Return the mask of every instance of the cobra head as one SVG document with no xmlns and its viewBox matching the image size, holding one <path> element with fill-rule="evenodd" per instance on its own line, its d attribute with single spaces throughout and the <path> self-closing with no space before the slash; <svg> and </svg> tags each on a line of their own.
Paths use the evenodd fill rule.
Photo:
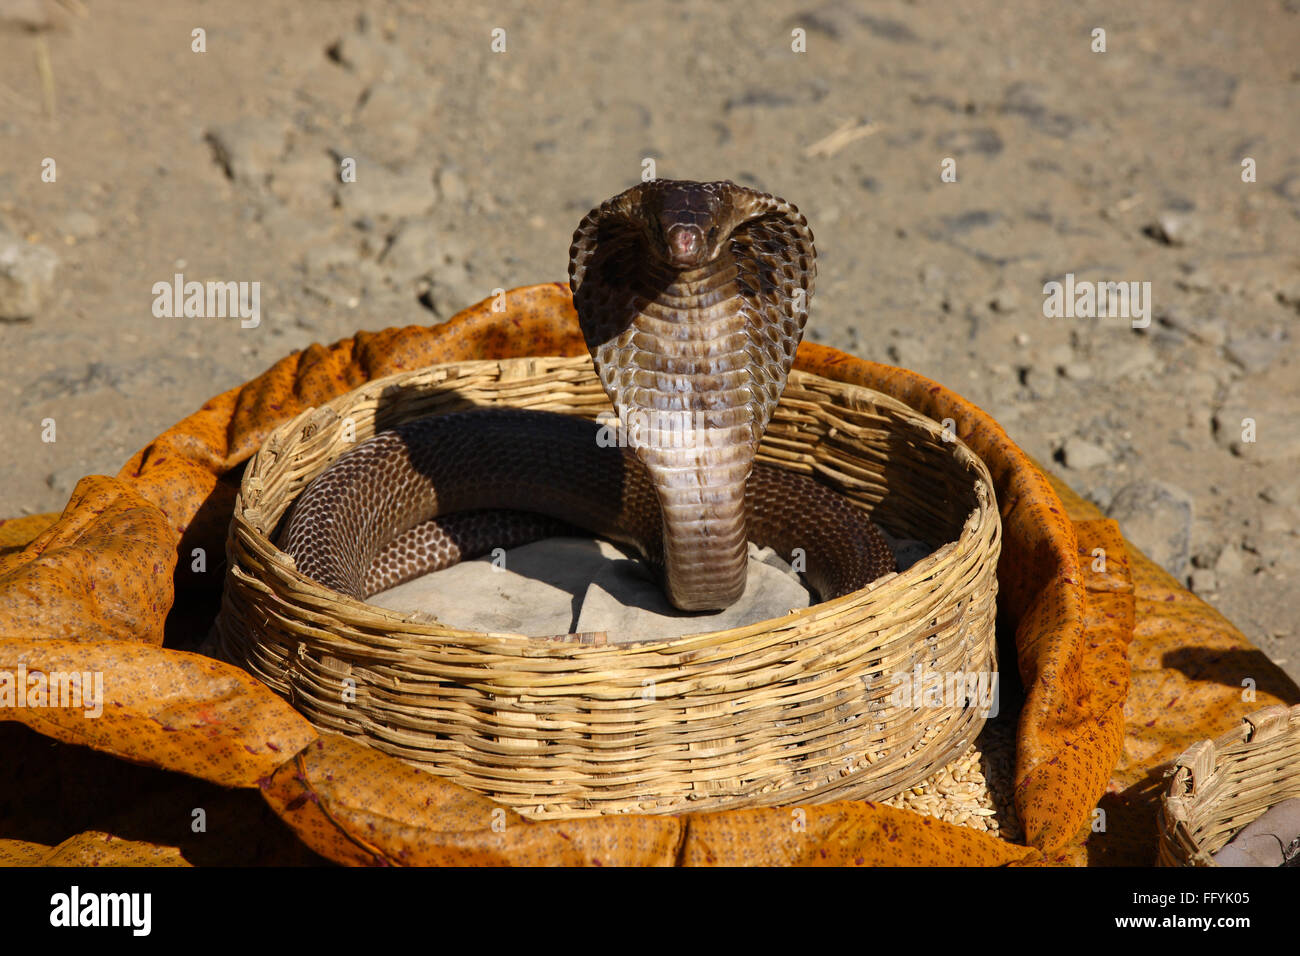
<svg viewBox="0 0 1300 956">
<path fill-rule="evenodd" d="M 684 610 L 713 610 L 733 604 L 744 591 L 747 567 L 744 491 L 764 431 L 778 402 L 804 328 L 816 270 L 813 237 L 803 216 L 787 201 L 730 183 L 654 180 L 632 188 L 592 210 L 578 226 L 570 252 L 570 284 L 584 337 L 603 385 L 619 417 L 622 434 L 654 481 L 663 511 L 666 589 L 674 604 Z"/>
</svg>

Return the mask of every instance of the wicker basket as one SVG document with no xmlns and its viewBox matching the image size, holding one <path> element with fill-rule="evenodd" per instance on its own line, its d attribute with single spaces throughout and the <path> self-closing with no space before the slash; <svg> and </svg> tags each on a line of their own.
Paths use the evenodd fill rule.
<svg viewBox="0 0 1300 956">
<path fill-rule="evenodd" d="M 1218 866 L 1211 857 L 1240 831 L 1273 806 L 1285 800 L 1300 797 L 1300 707 L 1271 706 L 1246 716 L 1235 730 L 1216 739 L 1197 742 L 1177 758 L 1168 774 L 1171 782 L 1162 797 L 1158 859 L 1161 866 Z"/>
<path fill-rule="evenodd" d="M 758 458 L 810 475 L 841 490 L 893 535 L 925 541 L 937 550 L 911 567 L 841 598 L 740 628 L 645 643 L 605 645 L 452 629 L 354 600 L 306 580 L 270 541 L 302 487 L 356 440 L 413 417 L 496 404 L 559 411 L 592 419 L 611 409 L 588 359 L 539 358 L 453 363 L 377 380 L 277 428 L 246 468 L 230 531 L 226 588 L 217 633 L 220 651 L 285 696 L 320 729 L 350 736 L 540 819 L 617 812 L 659 812 L 885 798 L 917 784 L 961 754 L 979 732 L 986 712 L 974 704 L 929 698 L 899 706 L 900 675 L 994 674 L 994 625 L 1000 526 L 988 471 L 979 459 L 932 421 L 879 392 L 793 371 Z"/>
</svg>

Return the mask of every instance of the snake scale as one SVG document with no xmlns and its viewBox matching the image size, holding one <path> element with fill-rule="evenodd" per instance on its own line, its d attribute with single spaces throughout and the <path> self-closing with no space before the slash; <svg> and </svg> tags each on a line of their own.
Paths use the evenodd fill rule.
<svg viewBox="0 0 1300 956">
<path fill-rule="evenodd" d="M 417 419 L 375 436 L 342 455 L 301 493 L 278 540 L 301 574 L 357 599 L 479 554 L 579 528 L 632 546 L 662 572 L 665 594 L 682 611 L 713 610 L 732 605 L 745 590 L 748 538 L 788 558 L 801 548 L 807 582 L 824 601 L 855 590 L 895 568 L 893 555 L 877 529 L 848 500 L 815 480 L 754 461 L 762 436 L 780 397 L 806 322 L 816 269 L 812 232 L 794 204 L 733 183 L 651 180 L 625 191 L 592 210 L 578 225 L 570 251 L 570 283 L 580 324 L 600 380 L 619 417 L 620 443 L 598 441 L 600 425 L 553 413 L 505 409 L 471 411 Z"/>
</svg>

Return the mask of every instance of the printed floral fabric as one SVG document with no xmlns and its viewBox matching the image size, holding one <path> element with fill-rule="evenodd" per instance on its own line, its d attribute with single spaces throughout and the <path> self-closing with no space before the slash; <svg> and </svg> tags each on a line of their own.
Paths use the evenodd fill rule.
<svg viewBox="0 0 1300 956">
<path fill-rule="evenodd" d="M 886 806 L 860 802 L 663 816 L 627 815 L 533 823 L 477 794 L 341 737 L 319 733 L 284 701 L 240 669 L 192 652 L 204 636 L 191 630 L 220 596 L 225 537 L 241 468 L 272 429 L 295 415 L 379 376 L 447 361 L 585 352 L 567 287 L 554 283 L 511 290 L 500 312 L 489 299 L 439 326 L 391 329 L 293 353 L 251 381 L 215 397 L 134 455 L 116 476 L 83 478 L 62 513 L 0 522 L 0 672 L 104 674 L 103 712 L 93 720 L 73 708 L 0 706 L 0 735 L 0 748 L 18 770 L 16 795 L 0 809 L 0 863 L 163 865 L 212 862 L 298 863 L 326 859 L 348 864 L 861 865 L 1147 864 L 1153 862 L 1162 765 L 1197 740 L 1215 737 L 1253 709 L 1300 701 L 1300 690 L 1228 622 L 1124 542 L 1120 529 L 1027 458 L 992 418 L 954 393 L 922 376 L 805 342 L 795 367 L 884 392 L 953 427 L 991 470 L 1003 523 L 999 617 L 1015 633 L 1015 663 L 1026 697 L 1019 719 L 1015 799 L 1026 835 L 1023 845 Z M 150 802 L 165 799 L 222 816 L 241 836 L 214 849 L 190 820 L 163 822 Z"/>
</svg>

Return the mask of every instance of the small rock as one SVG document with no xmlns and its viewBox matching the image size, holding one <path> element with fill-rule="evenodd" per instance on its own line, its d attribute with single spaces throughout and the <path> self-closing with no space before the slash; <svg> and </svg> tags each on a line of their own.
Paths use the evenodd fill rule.
<svg viewBox="0 0 1300 956">
<path fill-rule="evenodd" d="M 1300 507 L 1300 484 L 1289 482 L 1280 486 L 1276 485 L 1269 485 L 1259 492 L 1259 496 L 1262 500 L 1271 504 L 1283 505 L 1293 507 Z"/>
<path fill-rule="evenodd" d="M 1114 498 L 1114 489 L 1110 483 L 1102 482 L 1103 483 L 1085 485 L 1082 492 L 1085 498 L 1100 508 L 1104 508 L 1107 502 Z M 1108 474 L 1104 472 L 1099 474 Z"/>
<path fill-rule="evenodd" d="M 1121 347 L 1115 350 L 1111 359 L 1103 367 L 1103 374 L 1109 380 L 1117 380 L 1134 376 L 1151 368 L 1157 361 L 1157 356 L 1151 344 L 1144 339 L 1134 336 Z"/>
<path fill-rule="evenodd" d="M 1188 343 L 1189 337 L 1183 330 L 1179 329 L 1160 326 L 1155 329 L 1153 336 L 1149 331 L 1143 334 L 1150 335 L 1153 345 L 1162 350 L 1178 350 Z"/>
<path fill-rule="evenodd" d="M 1072 436 L 1066 442 L 1062 450 L 1062 458 L 1067 467 L 1074 469 L 1086 469 L 1108 464 L 1112 461 L 1112 457 L 1108 451 L 1102 447 L 1076 436 Z"/>
<path fill-rule="evenodd" d="M 929 263 L 922 268 L 919 274 L 920 281 L 925 286 L 931 288 L 937 287 L 942 285 L 946 276 L 943 270 L 936 265 Z"/>
<path fill-rule="evenodd" d="M 1214 277 L 1206 271 L 1198 269 L 1188 273 L 1180 279 L 1175 280 L 1175 284 L 1180 288 L 1186 291 L 1200 293 L 1206 293 L 1213 292 L 1217 286 Z"/>
<path fill-rule="evenodd" d="M 247 185 L 262 185 L 274 170 L 286 148 L 289 131 L 288 120 L 253 117 L 245 117 L 232 123 L 221 125 L 208 130 L 206 137 L 214 152 L 214 157 L 231 179 Z"/>
<path fill-rule="evenodd" d="M 1019 296 L 1015 289 L 1008 286 L 1001 286 L 994 292 L 989 304 L 993 311 L 1004 314 L 1013 312 L 1019 306 Z"/>
<path fill-rule="evenodd" d="M 1192 520 L 1192 500 L 1186 492 L 1171 484 L 1152 481 L 1136 481 L 1120 488 L 1107 510 L 1107 515 L 1119 523 L 1126 538 L 1178 580 L 1185 580 L 1190 560 L 1190 536 Z"/>
<path fill-rule="evenodd" d="M 379 80 L 391 82 L 409 69 L 409 62 L 401 49 L 368 33 L 351 33 L 340 39 L 328 48 L 327 55 L 356 74 L 365 85 Z"/>
<path fill-rule="evenodd" d="M 1228 544 L 1223 548 L 1214 564 L 1214 570 L 1219 578 L 1230 580 L 1242 574 L 1244 567 L 1241 551 L 1234 544 Z"/>
<path fill-rule="evenodd" d="M 413 160 L 419 152 L 424 124 L 412 121 L 413 117 L 427 116 L 432 110 L 431 95 L 422 88 L 418 94 L 393 84 L 383 83 L 370 88 L 358 115 L 359 127 L 355 137 L 367 141 L 371 152 L 385 157 L 386 162 L 395 163 Z"/>
<path fill-rule="evenodd" d="M 34 318 L 49 300 L 54 290 L 54 282 L 60 260 L 54 252 L 42 246 L 30 244 L 19 238 L 0 233 L 0 320 L 16 320 Z"/>
<path fill-rule="evenodd" d="M 1227 324 L 1220 318 L 1192 318 L 1180 308 L 1174 307 L 1162 314 L 1159 319 L 1160 323 L 1170 328 L 1186 333 L 1196 340 L 1212 347 L 1223 346 L 1227 336 Z"/>
<path fill-rule="evenodd" d="M 1055 375 L 1037 367 L 1029 367 L 1021 372 L 1021 379 L 1033 398 L 1038 399 L 1049 398 L 1055 395 L 1058 389 L 1058 383 Z"/>
<path fill-rule="evenodd" d="M 1069 380 L 1081 382 L 1091 380 L 1094 376 L 1094 372 L 1093 368 L 1089 363 L 1080 361 L 1073 361 L 1060 366 L 1060 371 L 1063 376 Z"/>
<path fill-rule="evenodd" d="M 1225 347 L 1225 355 L 1248 373 L 1258 373 L 1269 367 L 1278 358 L 1281 347 L 1280 343 L 1268 337 L 1255 335 L 1247 336 L 1232 336 Z"/>
<path fill-rule="evenodd" d="M 1193 239 L 1197 231 L 1195 222 L 1187 215 L 1166 212 L 1159 215 L 1156 221 L 1145 226 L 1142 232 L 1149 237 L 1170 246 L 1181 246 Z"/>
<path fill-rule="evenodd" d="M 376 83 L 367 90 L 360 108 L 360 120 L 375 127 L 401 125 L 416 129 L 419 124 L 412 122 L 412 118 L 428 114 L 433 108 L 428 89 L 423 87 L 417 91 L 392 83 Z"/>
<path fill-rule="evenodd" d="M 419 300 L 436 315 L 444 319 L 451 317 L 461 310 L 475 304 L 491 294 L 491 287 L 475 281 L 465 261 L 444 258 L 440 261 L 435 259 L 427 273 L 418 280 Z"/>
<path fill-rule="evenodd" d="M 459 243 L 451 236 L 444 234 L 431 222 L 422 219 L 408 222 L 393 239 L 380 262 L 381 266 L 398 282 L 403 282 L 422 276 L 434 277 L 450 285 L 464 279 L 463 252 Z"/>
<path fill-rule="evenodd" d="M 1217 593 L 1218 587 L 1216 571 L 1208 569 L 1194 569 L 1190 575 L 1191 590 L 1198 595 L 1212 594 Z"/>
<path fill-rule="evenodd" d="M 1280 280 L 1282 284 L 1274 290 L 1276 299 L 1280 304 L 1300 311 L 1300 278 L 1288 278 Z"/>
<path fill-rule="evenodd" d="M 1206 319 L 1199 324 L 1193 334 L 1197 338 L 1204 343 L 1212 347 L 1218 347 L 1224 344 L 1228 335 L 1227 324 L 1223 319 Z"/>
<path fill-rule="evenodd" d="M 290 206 L 301 207 L 332 208 L 334 187 L 339 183 L 339 165 L 326 153 L 307 153 L 297 152 L 275 166 L 270 185 L 270 191 L 274 196 Z"/>
</svg>

